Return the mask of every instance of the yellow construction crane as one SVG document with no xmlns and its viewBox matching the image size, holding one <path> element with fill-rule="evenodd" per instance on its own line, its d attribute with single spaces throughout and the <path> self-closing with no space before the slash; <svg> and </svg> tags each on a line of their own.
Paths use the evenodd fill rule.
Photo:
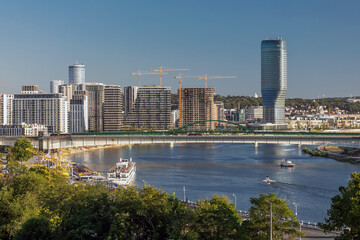
<svg viewBox="0 0 360 240">
<path fill-rule="evenodd" d="M 197 76 L 182 76 L 182 73 L 180 73 L 179 76 L 175 76 L 172 78 L 179 79 L 179 127 L 182 127 L 182 95 L 181 90 L 182 78 L 197 78 Z"/>
<path fill-rule="evenodd" d="M 189 69 L 163 69 L 166 67 L 159 67 L 159 69 L 154 69 L 156 70 L 152 69 L 149 71 L 154 72 L 159 72 L 160 74 L 160 87 L 162 87 L 162 76 L 163 72 L 172 71 L 182 71 L 191 70 Z"/>
<path fill-rule="evenodd" d="M 207 88 L 207 80 L 210 79 L 221 78 L 219 79 L 230 78 L 236 78 L 236 76 L 210 76 L 210 77 L 206 74 L 202 76 L 199 76 L 198 78 L 199 80 L 204 79 L 205 81 L 205 88 Z"/>
<path fill-rule="evenodd" d="M 146 72 L 141 72 L 139 69 L 138 72 L 134 72 L 130 73 L 134 76 L 134 75 L 138 75 L 138 84 L 140 88 L 141 86 L 140 81 L 141 75 L 145 75 L 150 74 L 154 75 L 155 74 L 159 74 L 161 73 Z"/>
</svg>

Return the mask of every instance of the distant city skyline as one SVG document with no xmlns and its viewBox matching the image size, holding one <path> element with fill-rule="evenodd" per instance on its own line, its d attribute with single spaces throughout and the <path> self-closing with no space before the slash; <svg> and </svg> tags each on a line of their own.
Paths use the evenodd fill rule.
<svg viewBox="0 0 360 240">
<path fill-rule="evenodd" d="M 360 96 L 360 48 L 357 40 L 360 36 L 360 1 L 347 1 L 324 0 L 304 1 L 225 1 L 159 1 L 110 1 L 102 2 L 81 0 L 77 1 L 45 2 L 41 1 L 15 1 L 0 3 L 0 32 L 2 39 L 0 66 L 0 92 L 20 93 L 21 85 L 39 85 L 42 90 L 49 92 L 50 80 L 61 80 L 68 83 L 68 66 L 77 61 L 86 64 L 86 82 L 98 82 L 111 85 L 116 84 L 123 87 L 137 84 L 137 78 L 130 73 L 138 70 L 147 71 L 164 66 L 170 68 L 190 68 L 191 71 L 182 72 L 187 75 L 198 75 L 207 74 L 214 75 L 237 76 L 235 79 L 209 80 L 208 86 L 215 88 L 215 93 L 223 95 L 243 95 L 247 96 L 261 93 L 260 49 L 259 44 L 264 38 L 281 37 L 287 40 L 288 62 L 288 87 L 287 98 L 301 97 L 306 98 Z M 163 75 L 163 86 L 170 86 L 173 93 L 177 92 L 177 81 L 172 78 L 177 72 Z M 159 76 L 142 76 L 142 85 L 159 84 Z M 186 79 L 183 83 L 183 87 L 203 87 L 205 82 Z"/>
</svg>

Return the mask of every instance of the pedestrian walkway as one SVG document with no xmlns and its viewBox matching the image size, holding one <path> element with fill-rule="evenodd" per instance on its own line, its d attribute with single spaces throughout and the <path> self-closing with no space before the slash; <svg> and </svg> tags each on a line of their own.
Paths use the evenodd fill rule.
<svg viewBox="0 0 360 240">
<path fill-rule="evenodd" d="M 328 234 L 324 233 L 325 232 L 321 229 L 317 227 L 315 227 L 303 225 L 301 231 L 305 233 L 306 235 L 307 236 L 300 238 L 303 240 L 322 239 L 335 239 L 336 236 L 339 236 L 339 234 L 335 232 L 332 232 Z M 299 230 L 299 228 L 296 229 Z"/>
</svg>

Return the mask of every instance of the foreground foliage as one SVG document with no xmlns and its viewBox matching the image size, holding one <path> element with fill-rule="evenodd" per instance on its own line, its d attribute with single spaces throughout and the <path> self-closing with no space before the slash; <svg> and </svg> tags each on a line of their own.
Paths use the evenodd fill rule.
<svg viewBox="0 0 360 240">
<path fill-rule="evenodd" d="M 168 239 L 242 239 L 241 232 L 241 218 L 237 213 L 235 208 L 226 197 L 214 196 L 211 200 L 199 201 L 199 207 L 194 208 L 183 203 L 173 195 L 168 194 L 151 186 L 122 188 L 115 191 L 109 191 L 106 187 L 79 183 L 72 185 L 68 184 L 63 175 L 56 170 L 40 166 L 28 168 L 11 159 L 8 166 L 9 173 L 1 178 L 0 191 L 0 239 Z"/>
<path fill-rule="evenodd" d="M 250 201 L 253 206 L 250 209 L 250 220 L 244 222 L 245 228 L 247 232 L 248 237 L 253 240 L 265 240 L 270 239 L 270 203 L 272 206 L 272 229 L 273 239 L 284 239 L 284 236 L 287 236 L 287 239 L 298 239 L 299 236 L 304 236 L 303 234 L 295 229 L 299 224 L 296 217 L 293 213 L 292 209 L 289 208 L 286 202 L 276 197 L 276 194 L 270 193 L 269 195 L 265 194 L 261 194 L 259 198 L 251 198 Z"/>
<path fill-rule="evenodd" d="M 360 177 L 360 173 L 355 172 L 351 174 L 351 178 L 348 182 L 348 186 L 344 187 L 343 186 L 339 187 L 339 194 L 333 197 L 331 207 L 328 211 L 329 218 L 325 219 L 326 224 L 319 224 L 326 232 L 335 231 L 341 231 L 341 235 L 335 239 L 353 240 L 351 239 L 360 239 Z"/>
</svg>

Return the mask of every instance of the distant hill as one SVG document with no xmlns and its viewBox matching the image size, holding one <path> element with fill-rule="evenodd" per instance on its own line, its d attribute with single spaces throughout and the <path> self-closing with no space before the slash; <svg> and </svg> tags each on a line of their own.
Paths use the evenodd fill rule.
<svg viewBox="0 0 360 240">
<path fill-rule="evenodd" d="M 336 97 L 334 98 L 312 99 L 295 98 L 291 99 L 286 99 L 285 106 L 288 106 L 303 110 L 307 109 L 310 107 L 326 106 L 331 108 L 333 111 L 337 106 L 339 109 L 346 110 L 350 114 L 356 114 L 360 113 L 360 102 L 355 103 L 351 103 L 347 102 L 347 98 Z M 231 109 L 242 108 L 246 108 L 252 106 L 262 106 L 262 98 L 260 97 L 257 98 L 248 96 L 227 96 L 215 95 L 215 101 L 223 101 L 225 109 Z M 176 108 L 178 105 L 178 94 L 172 94 L 171 100 L 173 108 Z"/>
</svg>

